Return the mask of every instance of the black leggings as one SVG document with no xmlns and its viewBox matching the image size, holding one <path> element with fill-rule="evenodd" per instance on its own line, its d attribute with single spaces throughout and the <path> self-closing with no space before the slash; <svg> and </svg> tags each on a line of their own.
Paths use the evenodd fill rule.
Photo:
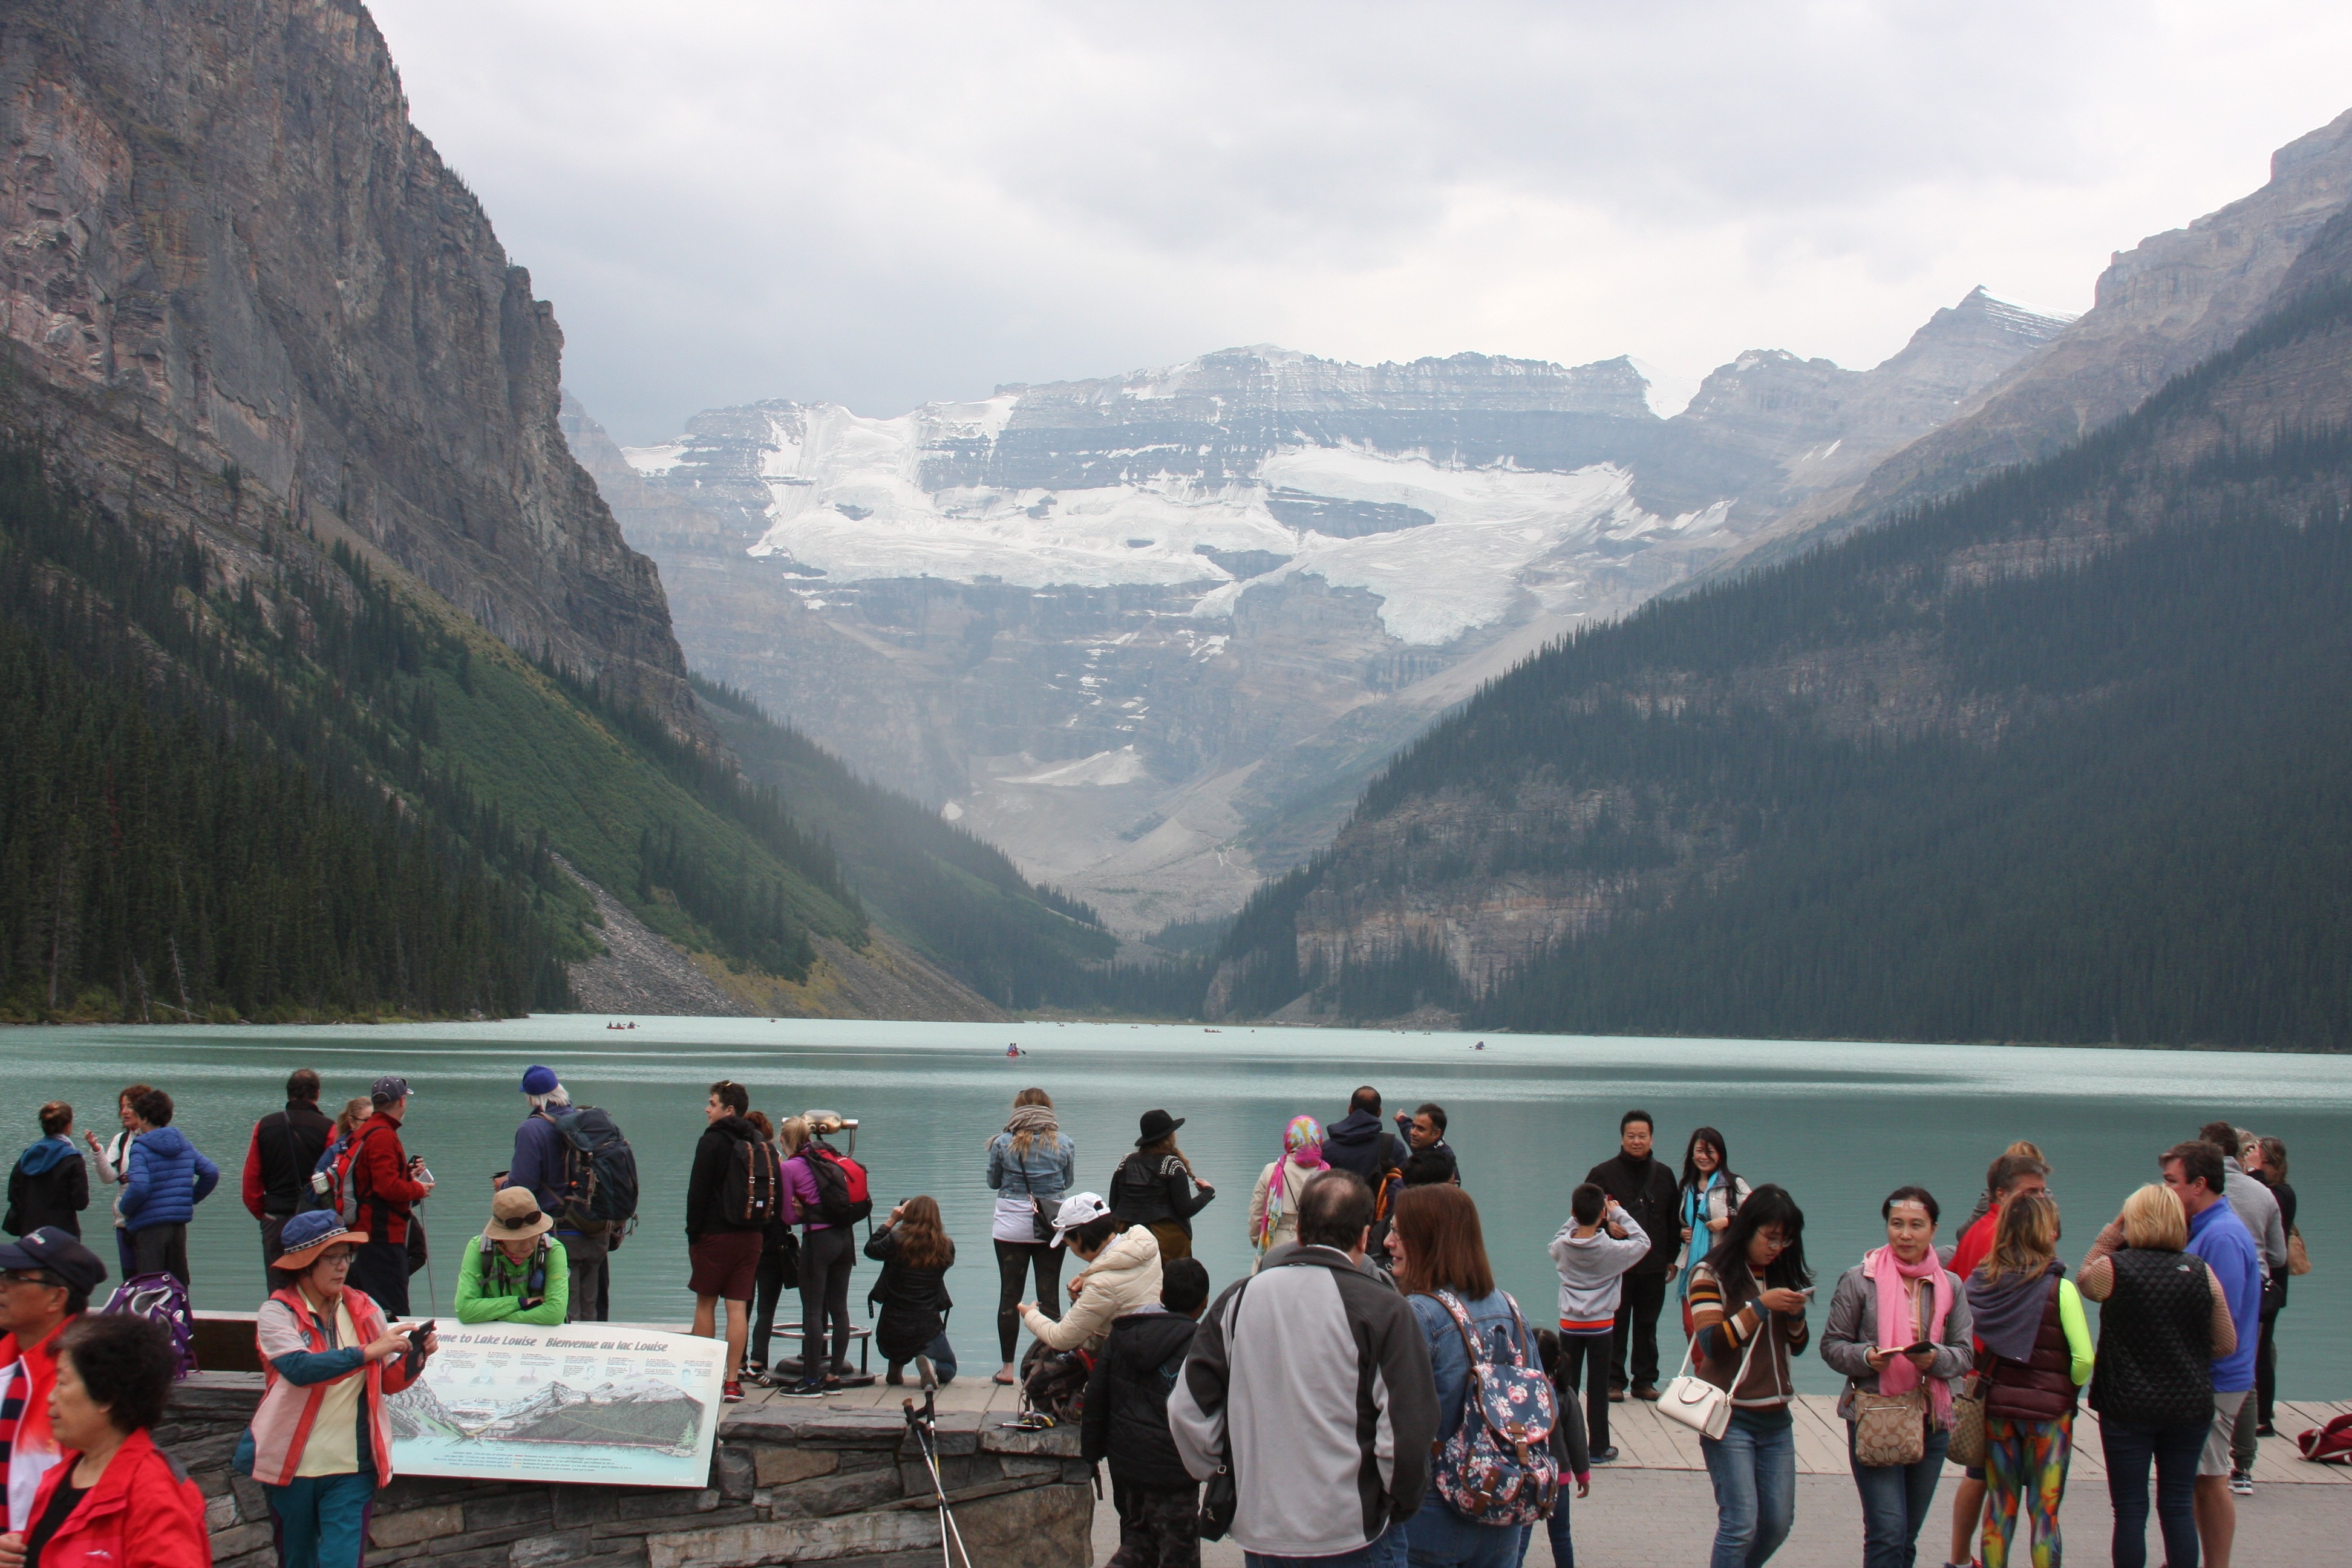
<svg viewBox="0 0 2352 1568">
<path fill-rule="evenodd" d="M 751 1331 L 750 1360 L 763 1369 L 767 1367 L 776 1310 L 782 1290 L 788 1255 L 779 1247 L 763 1251 L 756 1278 L 755 1301 Z"/>
<path fill-rule="evenodd" d="M 1022 1321 L 1016 1309 L 1023 1299 L 1024 1280 L 1034 1267 L 1038 1308 L 1046 1317 L 1058 1321 L 1063 1311 L 1059 1281 L 1063 1258 L 1063 1250 L 1043 1243 L 1020 1243 L 998 1239 L 993 1242 L 1000 1272 L 1000 1302 L 997 1320 L 1003 1362 L 1012 1364 Z"/>
<path fill-rule="evenodd" d="M 803 1347 L 801 1376 L 822 1378 L 832 1374 L 835 1363 L 845 1363 L 850 1342 L 849 1287 L 855 1262 L 855 1235 L 847 1226 L 834 1226 L 805 1233 L 799 1265 Z M 825 1329 L 828 1317 L 832 1326 L 832 1357 L 825 1356 Z"/>
</svg>

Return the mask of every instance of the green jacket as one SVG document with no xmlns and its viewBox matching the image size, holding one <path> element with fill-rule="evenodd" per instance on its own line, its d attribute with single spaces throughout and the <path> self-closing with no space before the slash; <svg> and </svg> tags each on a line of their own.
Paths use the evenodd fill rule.
<svg viewBox="0 0 2352 1568">
<path fill-rule="evenodd" d="M 467 1239 L 457 1289 L 456 1310 L 459 1322 L 466 1324 L 501 1321 L 546 1326 L 566 1321 L 569 1296 L 568 1264 L 563 1245 L 551 1236 L 545 1238 L 545 1272 L 542 1295 L 535 1306 L 521 1306 L 530 1264 L 515 1266 L 492 1244 L 478 1235 Z"/>
</svg>

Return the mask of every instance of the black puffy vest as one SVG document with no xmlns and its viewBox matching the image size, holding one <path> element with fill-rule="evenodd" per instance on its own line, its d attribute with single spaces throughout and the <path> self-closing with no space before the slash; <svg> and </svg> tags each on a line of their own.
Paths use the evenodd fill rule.
<svg viewBox="0 0 2352 1568">
<path fill-rule="evenodd" d="M 2211 1420 L 2212 1407 L 2210 1378 L 2212 1299 L 2208 1268 L 2201 1258 L 2183 1252 L 2126 1248 L 2110 1255 L 2115 1275 L 2114 1291 L 2102 1307 L 2100 1336 L 2088 1403 L 2104 1416 L 2158 1426 L 2184 1426 Z"/>
</svg>

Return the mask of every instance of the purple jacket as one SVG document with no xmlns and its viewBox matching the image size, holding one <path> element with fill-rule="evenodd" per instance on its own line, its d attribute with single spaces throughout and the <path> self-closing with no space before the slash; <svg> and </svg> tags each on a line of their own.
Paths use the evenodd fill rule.
<svg viewBox="0 0 2352 1568">
<path fill-rule="evenodd" d="M 806 1231 L 834 1228 L 829 1223 L 815 1217 L 821 1194 L 817 1180 L 804 1153 L 782 1162 L 783 1188 L 787 1200 L 786 1223 L 803 1223 Z"/>
</svg>

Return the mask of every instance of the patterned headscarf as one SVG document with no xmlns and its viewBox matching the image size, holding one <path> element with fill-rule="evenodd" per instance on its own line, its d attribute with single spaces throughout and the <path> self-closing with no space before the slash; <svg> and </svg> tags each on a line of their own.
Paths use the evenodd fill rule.
<svg viewBox="0 0 2352 1568">
<path fill-rule="evenodd" d="M 1301 1115 L 1295 1118 L 1286 1125 L 1284 1136 L 1284 1149 L 1294 1163 L 1305 1167 L 1318 1169 L 1327 1168 L 1328 1163 L 1322 1153 L 1323 1131 L 1312 1116 Z"/>
</svg>

